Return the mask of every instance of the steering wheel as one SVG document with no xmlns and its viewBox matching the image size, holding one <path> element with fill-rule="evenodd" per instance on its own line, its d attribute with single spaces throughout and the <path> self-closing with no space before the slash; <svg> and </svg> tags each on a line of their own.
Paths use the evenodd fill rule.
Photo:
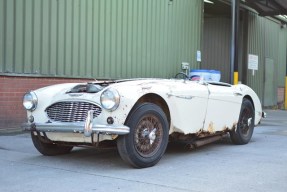
<svg viewBox="0 0 287 192">
<path fill-rule="evenodd" d="M 183 79 L 189 79 L 188 75 L 184 74 L 186 73 L 180 72 L 176 74 L 175 77 L 176 79 L 180 77 L 181 76 L 183 76 L 182 80 Z"/>
</svg>

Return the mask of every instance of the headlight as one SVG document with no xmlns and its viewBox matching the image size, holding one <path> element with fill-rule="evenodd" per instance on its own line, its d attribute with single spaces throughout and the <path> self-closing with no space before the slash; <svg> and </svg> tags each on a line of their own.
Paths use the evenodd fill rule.
<svg viewBox="0 0 287 192">
<path fill-rule="evenodd" d="M 29 92 L 25 94 L 23 98 L 23 105 L 26 110 L 33 111 L 35 109 L 36 109 L 38 101 L 36 94 L 33 92 Z"/>
<path fill-rule="evenodd" d="M 107 110 L 111 111 L 116 110 L 119 105 L 120 101 L 120 96 L 117 90 L 113 89 L 114 88 L 110 88 L 106 90 L 102 93 L 100 98 L 102 107 L 106 109 Z"/>
</svg>

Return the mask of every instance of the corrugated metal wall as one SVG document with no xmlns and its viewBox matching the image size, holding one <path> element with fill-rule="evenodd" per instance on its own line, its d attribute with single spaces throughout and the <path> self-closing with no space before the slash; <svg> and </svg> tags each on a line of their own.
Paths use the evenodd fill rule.
<svg viewBox="0 0 287 192">
<path fill-rule="evenodd" d="M 225 82 L 229 82 L 230 72 L 230 57 L 231 35 L 231 19 L 224 17 L 216 17 L 212 18 L 205 18 L 204 23 L 204 31 L 203 52 L 202 54 L 203 56 L 201 68 L 204 69 L 210 69 L 217 70 L 221 71 L 221 81 Z"/>
<path fill-rule="evenodd" d="M 221 71 L 221 81 L 226 82 L 230 82 L 230 65 L 231 43 L 231 19 L 227 17 L 220 16 L 216 17 L 208 17 L 204 19 L 204 33 L 203 38 L 204 36 L 203 47 L 203 58 L 201 68 L 204 69 L 208 69 L 217 70 Z M 239 70 L 242 70 L 242 66 L 243 62 L 242 58 L 243 50 L 243 38 L 242 34 L 243 29 L 242 22 L 240 22 L 239 42 L 238 47 Z"/>
<path fill-rule="evenodd" d="M 249 12 L 248 38 L 248 49 L 247 53 L 250 54 L 258 55 L 258 69 L 259 70 L 255 71 L 254 76 L 252 70 L 248 70 L 247 73 L 247 84 L 253 88 L 256 93 L 257 93 L 261 100 L 263 99 L 264 91 L 264 74 L 265 52 L 265 21 L 266 19 L 255 14 Z"/>
<path fill-rule="evenodd" d="M 286 59 L 287 45 L 287 28 L 281 28 L 280 24 L 267 18 L 258 16 L 257 14 L 249 12 L 248 25 L 248 34 L 244 34 L 243 23 L 240 26 L 239 55 L 239 73 L 240 77 L 239 82 L 246 75 L 246 83 L 255 90 L 264 105 L 269 106 L 277 104 L 277 88 L 285 86 Z M 202 64 L 200 67 L 206 69 L 215 69 L 220 70 L 222 76 L 221 81 L 229 82 L 230 66 L 230 51 L 231 29 L 231 22 L 230 18 L 213 15 L 215 16 L 205 18 L 204 23 L 203 59 Z M 252 70 L 247 69 L 247 74 L 243 73 L 243 65 L 248 66 L 247 58 L 244 58 L 243 41 L 244 37 L 248 36 L 247 54 L 251 54 L 258 55 L 259 60 L 258 69 L 253 75 Z M 264 70 L 271 62 L 271 67 L 274 71 L 271 77 L 267 77 L 268 71 Z M 273 78 L 271 84 L 269 79 L 267 83 L 267 78 Z"/>
<path fill-rule="evenodd" d="M 278 69 L 278 77 L 277 75 L 278 81 L 278 86 L 281 87 L 285 87 L 285 79 L 284 77 L 286 76 L 287 58 L 287 28 L 280 28 L 279 33 L 279 41 L 278 58 L 278 64 L 279 62 Z"/>
<path fill-rule="evenodd" d="M 277 103 L 277 88 L 280 86 L 284 86 L 284 80 L 286 65 L 286 38 L 287 38 L 285 29 L 281 29 L 280 24 L 277 23 L 269 19 L 263 17 L 259 17 L 258 15 L 253 13 L 249 13 L 249 23 L 248 54 L 254 54 L 259 56 L 259 70 L 255 72 L 254 77 L 251 70 L 249 70 L 247 75 L 248 83 L 257 93 L 262 100 L 265 106 L 276 105 Z M 273 82 L 273 87 L 264 87 L 267 80 L 265 68 L 267 64 L 266 63 L 267 59 L 269 61 L 273 61 L 274 77 Z M 267 89 L 270 90 L 267 94 Z"/>
<path fill-rule="evenodd" d="M 265 21 L 265 73 L 264 80 L 265 84 L 264 89 L 264 98 L 263 100 L 264 106 L 272 106 L 277 104 L 277 94 L 278 82 L 278 78 L 279 58 L 278 60 L 279 52 L 279 35 L 280 25 L 274 22 L 267 19 Z M 268 66 L 267 65 L 270 58 L 272 62 L 273 60 L 273 67 L 272 67 L 274 71 L 272 81 L 274 82 L 274 86 L 272 89 L 268 84 L 268 74 L 267 70 Z"/>
<path fill-rule="evenodd" d="M 189 62 L 194 68 L 198 67 L 196 60 L 196 50 L 200 50 L 203 1 L 199 0 L 194 1 L 186 0 L 24 0 L 0 0 L 0 74 L 21 75 L 75 77 L 114 78 L 145 77 L 170 77 L 180 70 L 181 62 Z"/>
</svg>

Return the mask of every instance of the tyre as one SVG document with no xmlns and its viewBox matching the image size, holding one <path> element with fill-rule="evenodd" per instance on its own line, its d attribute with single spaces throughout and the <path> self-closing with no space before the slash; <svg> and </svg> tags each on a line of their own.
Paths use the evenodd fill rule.
<svg viewBox="0 0 287 192">
<path fill-rule="evenodd" d="M 45 138 L 39 135 L 34 135 L 34 134 L 32 131 L 31 134 L 32 141 L 36 149 L 42 154 L 46 156 L 53 156 L 58 155 L 65 154 L 69 153 L 72 149 L 74 147 L 70 146 L 64 146 L 48 142 L 49 141 L 45 141 Z"/>
<path fill-rule="evenodd" d="M 129 116 L 125 124 L 130 127 L 130 133 L 126 135 L 120 136 L 117 141 L 117 147 L 120 155 L 123 160 L 130 164 L 134 167 L 139 168 L 143 168 L 150 167 L 156 164 L 160 160 L 164 153 L 167 147 L 169 135 L 169 124 L 165 114 L 162 109 L 158 106 L 154 104 L 150 103 L 142 103 L 135 107 Z"/>
<path fill-rule="evenodd" d="M 230 136 L 231 140 L 234 144 L 240 145 L 247 144 L 250 140 L 252 136 L 254 128 L 254 124 L 255 114 L 254 108 L 250 100 L 246 99 L 243 99 L 241 110 L 239 118 L 237 125 L 237 127 L 230 132 Z"/>
</svg>

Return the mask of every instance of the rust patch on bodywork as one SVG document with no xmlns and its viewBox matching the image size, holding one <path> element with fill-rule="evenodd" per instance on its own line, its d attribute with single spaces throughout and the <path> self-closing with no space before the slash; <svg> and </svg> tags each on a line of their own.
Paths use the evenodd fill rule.
<svg viewBox="0 0 287 192">
<path fill-rule="evenodd" d="M 214 133 L 208 132 L 210 131 L 205 131 L 202 129 L 200 130 L 196 133 L 194 134 L 199 138 L 201 138 L 209 136 L 213 134 Z"/>
<path fill-rule="evenodd" d="M 187 144 L 186 146 L 190 149 L 194 149 L 203 145 L 205 145 L 216 141 L 219 140 L 224 137 L 227 133 L 226 131 L 222 131 L 212 134 L 208 132 L 199 131 L 201 132 L 196 134 L 188 134 L 176 133 L 172 133 L 170 136 L 171 141 L 178 141 L 183 142 Z"/>
<path fill-rule="evenodd" d="M 232 127 L 231 130 L 235 130 L 236 132 L 238 122 L 234 122 Z"/>
<path fill-rule="evenodd" d="M 207 131 L 205 131 L 202 129 L 200 129 L 196 134 L 195 132 L 196 137 L 201 138 L 212 136 L 217 135 L 224 134 L 230 131 L 231 130 L 227 127 L 223 127 L 221 131 L 215 131 L 214 126 L 214 124 L 212 123 L 210 123 Z"/>
<path fill-rule="evenodd" d="M 214 126 L 213 122 L 210 122 L 208 128 L 208 132 L 210 133 L 214 133 Z"/>
</svg>

